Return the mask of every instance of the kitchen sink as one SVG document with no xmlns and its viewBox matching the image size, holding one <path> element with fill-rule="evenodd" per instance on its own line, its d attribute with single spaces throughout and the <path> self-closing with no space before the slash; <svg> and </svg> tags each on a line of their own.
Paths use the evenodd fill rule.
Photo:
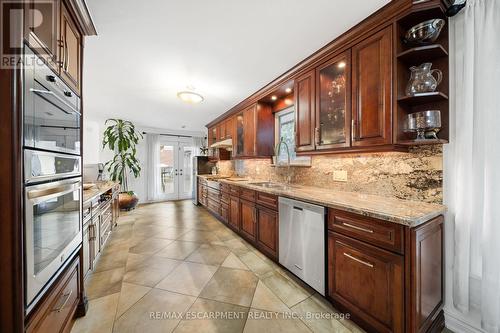
<svg viewBox="0 0 500 333">
<path fill-rule="evenodd" d="M 283 184 L 270 182 L 252 182 L 254 183 L 249 183 L 249 185 L 259 186 L 260 187 L 273 189 L 280 190 L 290 190 L 291 188 L 291 186 Z"/>
</svg>

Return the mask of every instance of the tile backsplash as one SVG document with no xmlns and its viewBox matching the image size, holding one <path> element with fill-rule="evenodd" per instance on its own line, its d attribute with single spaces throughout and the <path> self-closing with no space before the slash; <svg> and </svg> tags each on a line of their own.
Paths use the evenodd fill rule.
<svg viewBox="0 0 500 333">
<path fill-rule="evenodd" d="M 425 146 L 423 147 L 412 147 L 408 153 L 393 152 L 335 155 L 313 156 L 311 167 L 290 167 L 291 183 L 333 189 L 342 191 L 357 192 L 434 203 L 442 203 L 443 156 L 441 146 Z M 288 171 L 286 167 L 277 168 L 272 166 L 270 159 L 221 161 L 218 164 L 221 174 L 245 176 L 252 179 L 281 182 L 285 181 Z M 345 175 L 344 170 L 347 174 L 347 182 L 334 180 L 334 171 L 337 175 Z"/>
</svg>

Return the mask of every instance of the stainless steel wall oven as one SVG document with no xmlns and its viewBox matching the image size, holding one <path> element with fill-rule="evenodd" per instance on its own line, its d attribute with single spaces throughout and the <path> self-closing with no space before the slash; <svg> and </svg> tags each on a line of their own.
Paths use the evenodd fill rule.
<svg viewBox="0 0 500 333">
<path fill-rule="evenodd" d="M 81 128 L 80 99 L 30 49 L 26 47 L 23 89 L 23 130 L 24 142 L 23 146 L 24 166 L 24 241 L 25 297 L 26 311 L 30 312 L 76 253 L 82 242 L 82 205 L 81 140 Z"/>
</svg>

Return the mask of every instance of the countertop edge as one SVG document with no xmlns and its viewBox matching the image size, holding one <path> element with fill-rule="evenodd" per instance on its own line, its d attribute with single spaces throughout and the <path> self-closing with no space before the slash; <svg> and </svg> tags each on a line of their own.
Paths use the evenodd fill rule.
<svg viewBox="0 0 500 333">
<path fill-rule="evenodd" d="M 119 184 L 120 183 L 114 182 L 106 182 L 108 183 L 102 185 L 102 187 L 96 185 L 96 187 L 87 190 L 83 190 L 83 198 L 82 203 L 86 203 L 90 201 L 96 197 L 108 191 Z"/>
<path fill-rule="evenodd" d="M 444 214 L 446 211 L 446 207 L 436 204 L 428 204 L 431 205 L 442 206 L 441 208 L 437 207 L 436 210 L 419 216 L 414 218 L 406 218 L 399 216 L 378 212 L 369 209 L 341 204 L 330 203 L 320 200 L 316 200 L 299 194 L 295 195 L 275 189 L 263 188 L 249 184 L 244 181 L 233 181 L 223 178 L 219 178 L 217 181 L 228 184 L 247 188 L 261 192 L 268 193 L 292 199 L 301 200 L 310 203 L 324 206 L 324 207 L 342 210 L 353 213 L 386 221 L 392 223 L 394 223 L 413 228 L 425 223 L 432 219 Z M 205 178 L 211 178 L 211 175 L 197 175 L 200 177 Z M 403 201 L 402 199 L 396 199 Z M 422 202 L 424 204 L 428 203 L 423 202 Z"/>
</svg>

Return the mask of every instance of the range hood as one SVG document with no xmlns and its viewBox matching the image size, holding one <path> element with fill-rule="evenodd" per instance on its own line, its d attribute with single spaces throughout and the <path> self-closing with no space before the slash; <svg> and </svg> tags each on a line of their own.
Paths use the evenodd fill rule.
<svg viewBox="0 0 500 333">
<path fill-rule="evenodd" d="M 222 148 L 227 150 L 230 151 L 232 150 L 233 144 L 232 139 L 227 139 L 215 143 L 210 146 L 212 148 Z"/>
</svg>

